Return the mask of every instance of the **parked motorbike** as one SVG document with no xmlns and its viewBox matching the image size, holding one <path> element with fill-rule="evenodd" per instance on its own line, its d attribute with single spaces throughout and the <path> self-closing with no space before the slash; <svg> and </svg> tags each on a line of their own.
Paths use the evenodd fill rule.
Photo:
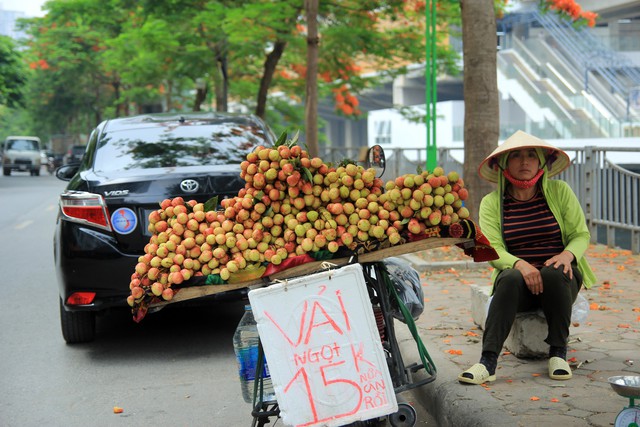
<svg viewBox="0 0 640 427">
<path fill-rule="evenodd" d="M 48 153 L 47 158 L 47 162 L 46 167 L 49 174 L 53 175 L 55 171 L 58 167 L 62 166 L 62 156 L 53 154 L 54 153 Z"/>
</svg>

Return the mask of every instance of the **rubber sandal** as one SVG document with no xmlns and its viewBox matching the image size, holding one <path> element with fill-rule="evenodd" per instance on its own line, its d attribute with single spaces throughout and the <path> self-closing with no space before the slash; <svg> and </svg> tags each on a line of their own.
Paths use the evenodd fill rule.
<svg viewBox="0 0 640 427">
<path fill-rule="evenodd" d="M 551 357 L 548 362 L 549 377 L 554 380 L 567 380 L 572 378 L 572 371 L 568 363 L 563 359 L 559 357 Z"/>
<path fill-rule="evenodd" d="M 458 376 L 458 379 L 460 383 L 474 384 L 478 385 L 487 382 L 491 382 L 496 380 L 496 375 L 490 375 L 490 374 L 484 365 L 480 363 L 476 363 L 470 368 Z M 469 376 L 464 376 L 465 374 L 469 374 Z"/>
</svg>

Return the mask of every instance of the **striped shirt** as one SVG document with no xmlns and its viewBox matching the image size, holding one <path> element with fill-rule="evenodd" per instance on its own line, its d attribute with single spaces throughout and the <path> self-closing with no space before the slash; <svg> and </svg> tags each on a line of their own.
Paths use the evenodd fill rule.
<svg viewBox="0 0 640 427">
<path fill-rule="evenodd" d="M 518 201 L 505 191 L 503 210 L 503 230 L 506 247 L 511 254 L 528 262 L 537 268 L 543 267 L 544 262 L 553 256 L 558 254 L 564 250 L 560 228 L 540 190 L 539 189 L 532 199 L 525 201 Z"/>
</svg>

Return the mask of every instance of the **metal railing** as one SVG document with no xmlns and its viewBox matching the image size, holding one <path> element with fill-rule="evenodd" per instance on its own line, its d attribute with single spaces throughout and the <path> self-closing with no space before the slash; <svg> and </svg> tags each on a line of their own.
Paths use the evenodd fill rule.
<svg viewBox="0 0 640 427">
<path fill-rule="evenodd" d="M 569 183 L 581 202 L 592 236 L 592 241 L 606 244 L 612 247 L 619 247 L 631 250 L 635 253 L 640 253 L 640 215 L 638 211 L 640 207 L 640 174 L 628 170 L 610 161 L 607 157 L 607 152 L 615 151 L 640 153 L 640 148 L 606 148 L 587 147 L 580 149 L 566 149 L 567 153 L 575 152 L 575 157 L 570 167 L 558 177 Z"/>
<path fill-rule="evenodd" d="M 640 175 L 611 162 L 607 157 L 607 153 L 619 152 L 640 154 L 640 146 L 636 148 L 603 147 L 561 148 L 573 159 L 570 167 L 558 176 L 571 186 L 582 205 L 593 242 L 631 250 L 635 253 L 640 253 Z M 385 148 L 387 163 L 382 179 L 386 181 L 407 173 L 416 173 L 418 168 L 425 169 L 426 159 L 426 148 Z M 319 154 L 324 160 L 336 163 L 346 158 L 355 160 L 364 161 L 363 155 L 366 150 L 361 147 L 345 148 L 322 147 Z M 463 165 L 458 159 L 462 159 L 463 149 L 438 148 L 438 165 L 443 167 L 446 172 L 452 171 L 463 172 Z"/>
</svg>

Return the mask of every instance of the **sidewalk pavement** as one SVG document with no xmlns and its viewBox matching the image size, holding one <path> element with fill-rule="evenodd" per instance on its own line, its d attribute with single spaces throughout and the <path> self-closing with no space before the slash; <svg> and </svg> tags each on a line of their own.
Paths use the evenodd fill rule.
<svg viewBox="0 0 640 427">
<path fill-rule="evenodd" d="M 591 289 L 582 291 L 591 308 L 583 324 L 571 326 L 567 358 L 573 370 L 573 379 L 566 381 L 555 381 L 548 378 L 546 359 L 519 359 L 507 352 L 499 356 L 496 382 L 480 385 L 464 385 L 457 381 L 457 375 L 478 361 L 481 350 L 482 330 L 475 325 L 471 316 L 470 285 L 489 286 L 491 267 L 484 263 L 475 263 L 455 247 L 430 250 L 405 256 L 422 275 L 426 309 L 416 323 L 422 339 L 437 369 L 437 379 L 433 382 L 412 390 L 411 397 L 435 418 L 439 427 L 528 426 L 612 426 L 618 413 L 630 404 L 628 399 L 615 393 L 607 381 L 608 377 L 620 375 L 640 376 L 640 256 L 624 250 L 609 248 L 603 245 L 592 245 L 586 254 L 598 279 Z M 405 328 L 398 328 L 398 337 L 403 349 L 416 346 Z"/>
</svg>

